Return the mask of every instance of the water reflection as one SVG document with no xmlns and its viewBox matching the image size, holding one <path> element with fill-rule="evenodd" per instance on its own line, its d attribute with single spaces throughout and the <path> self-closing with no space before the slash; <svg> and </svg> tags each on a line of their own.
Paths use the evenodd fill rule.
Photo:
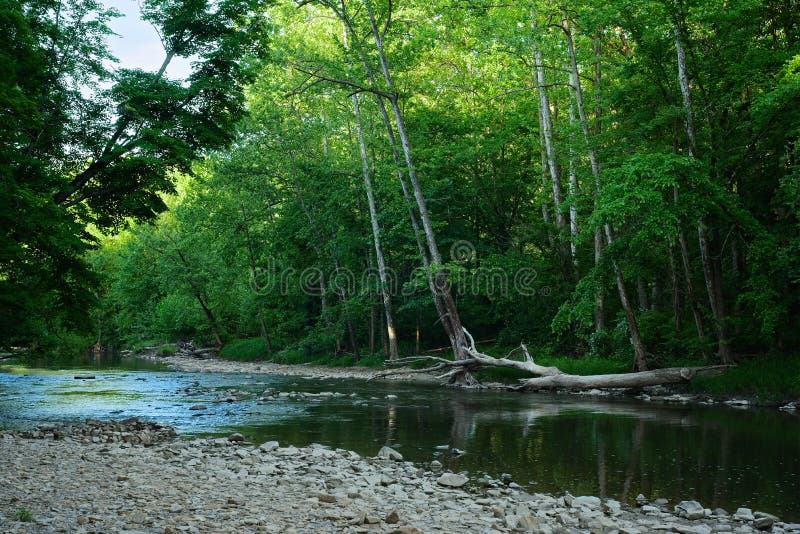
<svg viewBox="0 0 800 534">
<path fill-rule="evenodd" d="M 465 393 L 432 386 L 351 381 L 316 380 L 287 377 L 179 373 L 98 369 L 94 381 L 77 381 L 72 371 L 28 372 L 28 376 L 0 373 L 0 426 L 24 426 L 38 420 L 140 416 L 174 425 L 186 435 L 223 435 L 237 430 L 256 442 L 276 439 L 285 444 L 304 445 L 317 442 L 373 456 L 384 443 L 397 448 L 409 460 L 427 462 L 437 458 L 450 469 L 494 476 L 509 472 L 515 481 L 537 491 L 601 495 L 629 501 L 640 492 L 651 498 L 696 499 L 710 507 L 748 506 L 780 515 L 783 519 L 799 519 L 800 477 L 800 418 L 772 410 L 741 410 L 717 407 L 658 406 L 624 399 L 598 399 L 552 395 L 525 395 L 493 392 Z M 285 398 L 259 403 L 260 393 L 269 388 L 285 392 L 339 392 L 347 395 L 331 398 Z M 237 403 L 223 401 L 231 387 L 246 392 Z M 461 456 L 436 448 L 444 445 L 467 452 Z M 197 404 L 207 405 L 207 410 L 190 411 Z"/>
</svg>

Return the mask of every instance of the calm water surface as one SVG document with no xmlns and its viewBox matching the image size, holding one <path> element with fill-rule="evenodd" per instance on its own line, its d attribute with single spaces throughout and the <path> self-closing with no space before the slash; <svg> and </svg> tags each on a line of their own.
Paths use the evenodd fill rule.
<svg viewBox="0 0 800 534">
<path fill-rule="evenodd" d="M 730 511 L 741 505 L 773 513 L 785 520 L 800 520 L 800 417 L 774 410 L 658 405 L 631 400 L 582 397 L 564 395 L 453 391 L 437 386 L 257 375 L 168 372 L 134 363 L 125 368 L 91 370 L 95 380 L 76 380 L 73 376 L 84 371 L 0 368 L 0 428 L 30 427 L 38 422 L 138 416 L 175 426 L 183 435 L 226 435 L 236 430 L 256 442 L 271 440 L 301 446 L 316 442 L 373 456 L 384 443 L 398 449 L 409 461 L 428 462 L 436 458 L 453 470 L 468 470 L 472 475 L 509 473 L 519 483 L 534 491 L 600 495 L 631 502 L 638 492 L 653 498 L 696 499 L 708 507 L 723 507 Z M 323 400 L 289 399 L 259 403 L 258 396 L 266 389 L 289 392 L 341 392 L 349 396 Z M 227 402 L 222 399 L 230 388 L 252 393 L 241 401 Z M 461 457 L 440 449 L 442 445 L 466 451 Z M 189 411 L 194 404 L 206 404 L 207 411 Z"/>
</svg>

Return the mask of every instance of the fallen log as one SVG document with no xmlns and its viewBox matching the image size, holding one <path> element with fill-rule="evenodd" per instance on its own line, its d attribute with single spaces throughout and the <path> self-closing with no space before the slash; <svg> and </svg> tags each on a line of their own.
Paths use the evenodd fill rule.
<svg viewBox="0 0 800 534">
<path fill-rule="evenodd" d="M 423 369 L 407 369 L 386 371 L 375 376 L 379 377 L 402 373 L 442 373 L 438 378 L 445 379 L 464 369 L 474 371 L 483 366 L 503 367 L 516 369 L 531 374 L 532 378 L 521 379 L 519 386 L 508 388 L 514 390 L 585 389 L 633 388 L 687 382 L 697 376 L 720 375 L 733 366 L 729 365 L 719 365 L 695 367 L 675 367 L 628 373 L 596 375 L 577 375 L 567 374 L 556 367 L 549 367 L 536 364 L 525 345 L 521 343 L 520 348 L 524 361 L 509 359 L 510 354 L 503 358 L 496 358 L 480 352 L 476 349 L 474 340 L 466 329 L 464 331 L 469 344 L 466 348 L 469 359 L 455 361 L 433 356 L 415 356 L 396 360 L 386 364 L 395 365 L 406 365 L 423 361 L 433 362 L 433 365 Z"/>
</svg>

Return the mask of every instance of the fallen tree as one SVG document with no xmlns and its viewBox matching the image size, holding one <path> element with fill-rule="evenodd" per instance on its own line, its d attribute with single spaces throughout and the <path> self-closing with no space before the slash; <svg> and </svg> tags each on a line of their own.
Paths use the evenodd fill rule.
<svg viewBox="0 0 800 534">
<path fill-rule="evenodd" d="M 520 380 L 520 385 L 507 388 L 513 390 L 582 389 L 631 388 L 687 382 L 697 376 L 719 375 L 725 372 L 732 365 L 720 365 L 693 367 L 675 367 L 636 372 L 598 375 L 575 375 L 565 373 L 556 367 L 542 366 L 536 363 L 524 343 L 519 346 L 524 360 L 515 360 L 508 357 L 498 358 L 477 351 L 473 337 L 464 329 L 468 345 L 465 349 L 469 357 L 462 360 L 451 360 L 434 356 L 413 356 L 386 363 L 393 366 L 406 365 L 421 362 L 432 362 L 431 366 L 421 369 L 390 370 L 376 375 L 380 377 L 401 373 L 441 373 L 437 378 L 449 380 L 465 370 L 473 372 L 482 367 L 502 367 L 516 369 L 534 376 Z"/>
</svg>

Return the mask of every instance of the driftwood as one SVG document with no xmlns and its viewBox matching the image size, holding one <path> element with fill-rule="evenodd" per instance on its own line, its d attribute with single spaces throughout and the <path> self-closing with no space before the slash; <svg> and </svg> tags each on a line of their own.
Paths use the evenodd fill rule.
<svg viewBox="0 0 800 534">
<path fill-rule="evenodd" d="M 473 337 L 464 329 L 469 345 L 466 349 L 469 358 L 455 361 L 433 356 L 414 356 L 393 361 L 390 365 L 406 365 L 423 361 L 434 362 L 431 366 L 422 369 L 385 371 L 377 376 L 384 376 L 403 373 L 442 373 L 437 377 L 441 379 L 449 378 L 463 370 L 474 371 L 483 366 L 490 366 L 512 368 L 535 375 L 531 378 L 521 379 L 519 386 L 508 388 L 513 390 L 631 388 L 687 382 L 696 376 L 721 374 L 732 366 L 720 365 L 697 367 L 677 367 L 638 372 L 587 376 L 566 374 L 556 367 L 547 367 L 536 364 L 525 345 L 521 344 L 520 348 L 525 360 L 513 360 L 508 357 L 496 358 L 477 351 Z"/>
<path fill-rule="evenodd" d="M 192 341 L 184 342 L 179 341 L 176 345 L 176 350 L 175 354 L 178 356 L 191 357 L 199 359 L 207 359 L 215 357 L 219 351 L 219 349 L 215 347 L 201 348 L 196 348 Z"/>
</svg>

